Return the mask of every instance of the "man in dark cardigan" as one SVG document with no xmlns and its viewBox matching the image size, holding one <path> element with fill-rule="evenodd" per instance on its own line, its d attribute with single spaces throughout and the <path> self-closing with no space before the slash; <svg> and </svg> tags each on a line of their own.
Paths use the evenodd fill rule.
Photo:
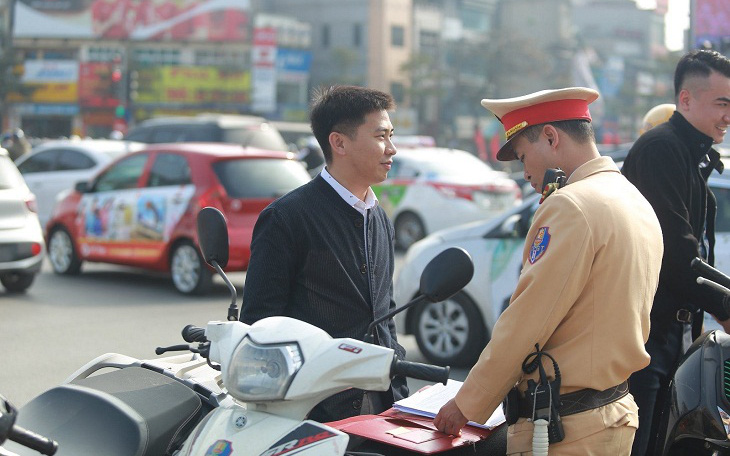
<svg viewBox="0 0 730 456">
<path fill-rule="evenodd" d="M 639 407 L 639 425 L 632 448 L 632 456 L 653 454 L 661 414 L 668 399 L 668 385 L 677 363 L 702 328 L 703 311 L 711 313 L 730 332 L 729 296 L 721 292 L 704 288 L 696 283 L 697 273 L 690 269 L 691 260 L 698 256 L 713 264 L 714 230 L 716 200 L 706 181 L 713 170 L 724 171 L 719 153 L 712 148 L 713 143 L 721 143 L 730 123 L 730 60 L 716 51 L 696 50 L 684 55 L 677 64 L 674 77 L 676 111 L 668 121 L 649 130 L 634 143 L 623 165 L 622 172 L 641 192 L 653 207 L 661 226 L 665 247 L 659 281 L 650 316 L 651 327 L 646 349 L 651 357 L 650 365 L 632 375 L 629 381 L 630 389 Z"/>
<path fill-rule="evenodd" d="M 396 149 L 392 142 L 393 127 L 387 112 L 395 107 L 391 95 L 362 87 L 337 86 L 321 90 L 314 96 L 311 114 L 312 130 L 324 153 L 327 166 L 313 180 L 273 202 L 260 215 L 254 229 L 250 262 L 244 287 L 241 321 L 249 324 L 266 317 L 279 315 L 292 317 L 318 326 L 335 338 L 348 337 L 362 340 L 370 323 L 393 309 L 394 233 L 392 224 L 381 207 L 370 186 L 386 179 Z M 390 391 L 374 392 L 351 389 L 328 398 L 313 409 L 308 418 L 322 422 L 334 421 L 361 414 L 376 414 L 388 409 L 396 401 L 409 394 L 405 378 L 397 377 L 392 380 Z M 399 357 L 405 358 L 405 350 L 397 343 L 394 321 L 390 319 L 376 326 L 376 343 L 394 349 Z"/>
</svg>

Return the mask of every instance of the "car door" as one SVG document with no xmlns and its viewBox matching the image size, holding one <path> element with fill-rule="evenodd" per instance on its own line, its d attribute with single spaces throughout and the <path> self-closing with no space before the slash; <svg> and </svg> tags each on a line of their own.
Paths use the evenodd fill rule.
<svg viewBox="0 0 730 456">
<path fill-rule="evenodd" d="M 132 240 L 132 234 L 135 218 L 136 203 L 141 194 L 140 183 L 148 162 L 149 154 L 141 153 L 123 158 L 106 170 L 93 182 L 91 190 L 83 194 L 78 206 L 76 223 L 80 256 L 87 260 L 117 263 L 127 263 L 137 259 L 135 250 L 136 246 Z M 138 258 L 144 262 L 144 257 Z"/>
<path fill-rule="evenodd" d="M 134 202 L 132 228 L 130 234 L 130 241 L 136 245 L 138 254 L 155 261 L 161 260 L 168 242 L 186 210 L 195 192 L 190 165 L 185 155 L 172 153 L 156 153 L 152 158 L 152 164 L 148 174 Z"/>
<path fill-rule="evenodd" d="M 527 199 L 519 211 L 504 217 L 503 222 L 484 236 L 489 266 L 489 292 L 491 296 L 492 310 L 498 313 L 492 317 L 497 317 L 506 307 L 516 287 L 522 267 L 522 254 L 526 240 L 526 236 L 539 203 L 535 196 Z"/>
</svg>

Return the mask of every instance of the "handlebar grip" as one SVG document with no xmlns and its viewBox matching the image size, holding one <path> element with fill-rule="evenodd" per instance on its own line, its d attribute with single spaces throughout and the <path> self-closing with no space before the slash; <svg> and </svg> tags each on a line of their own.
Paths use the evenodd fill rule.
<svg viewBox="0 0 730 456">
<path fill-rule="evenodd" d="M 725 294 L 730 295 L 730 290 L 724 286 L 712 280 L 707 279 L 703 277 L 698 277 L 696 281 L 700 285 L 701 285 L 713 288 Z"/>
<path fill-rule="evenodd" d="M 395 358 L 391 370 L 391 376 L 400 375 L 416 379 L 437 382 L 446 384 L 448 380 L 450 371 L 450 367 L 448 366 L 443 367 L 420 363 L 401 360 Z"/>
<path fill-rule="evenodd" d="M 14 425 L 8 436 L 9 439 L 19 444 L 34 450 L 42 454 L 52 456 L 58 451 L 58 443 L 55 441 L 16 425 Z"/>
<path fill-rule="evenodd" d="M 726 275 L 722 272 L 708 264 L 699 258 L 694 258 L 691 262 L 691 268 L 705 278 L 726 288 L 730 288 L 730 277 Z"/>
<path fill-rule="evenodd" d="M 182 336 L 185 341 L 189 343 L 205 342 L 208 340 L 205 336 L 205 329 L 192 325 L 187 325 L 182 331 Z"/>
</svg>

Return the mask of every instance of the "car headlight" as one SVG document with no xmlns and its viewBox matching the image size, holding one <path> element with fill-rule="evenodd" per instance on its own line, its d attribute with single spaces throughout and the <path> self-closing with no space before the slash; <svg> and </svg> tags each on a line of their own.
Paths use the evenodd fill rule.
<svg viewBox="0 0 730 456">
<path fill-rule="evenodd" d="M 261 345 L 255 343 L 247 336 L 234 351 L 224 382 L 230 394 L 237 399 L 247 402 L 254 402 L 283 399 L 292 381 L 302 365 L 303 361 L 299 346 L 295 343 L 283 344 Z"/>
</svg>

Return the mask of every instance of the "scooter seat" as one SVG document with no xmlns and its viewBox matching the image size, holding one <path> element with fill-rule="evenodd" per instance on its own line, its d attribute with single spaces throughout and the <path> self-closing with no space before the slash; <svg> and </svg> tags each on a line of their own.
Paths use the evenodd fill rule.
<svg viewBox="0 0 730 456">
<path fill-rule="evenodd" d="M 180 443 L 194 426 L 201 409 L 201 401 L 197 394 L 184 385 L 161 374 L 140 367 L 129 367 L 82 379 L 49 390 L 32 400 L 19 410 L 17 424 L 53 439 L 59 443 L 58 456 L 72 456 L 102 454 L 108 456 L 126 456 L 167 455 L 175 445 Z M 19 446 L 11 449 L 19 454 L 34 454 Z"/>
</svg>

